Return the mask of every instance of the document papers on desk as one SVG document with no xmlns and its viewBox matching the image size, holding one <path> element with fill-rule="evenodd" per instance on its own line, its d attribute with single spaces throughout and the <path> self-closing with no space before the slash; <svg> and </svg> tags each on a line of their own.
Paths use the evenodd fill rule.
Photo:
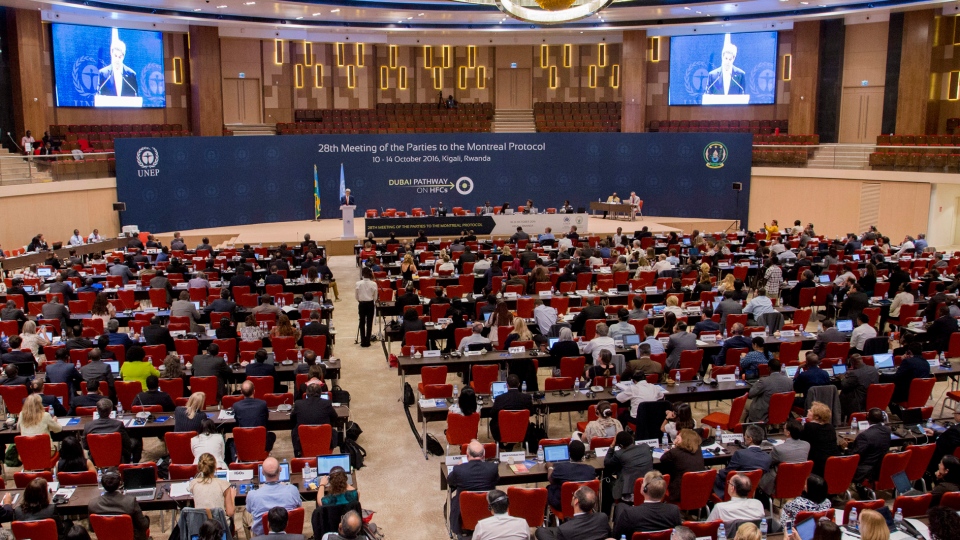
<svg viewBox="0 0 960 540">
<path fill-rule="evenodd" d="M 170 483 L 170 497 L 175 498 L 191 496 L 191 494 L 188 490 L 189 482 Z"/>
<path fill-rule="evenodd" d="M 233 419 L 234 417 L 233 413 L 230 411 L 226 409 L 221 409 L 217 418 L 217 419 L 222 421 L 227 420 Z"/>
<path fill-rule="evenodd" d="M 57 420 L 58 424 L 65 427 L 72 425 L 76 425 L 80 423 L 80 417 L 74 417 L 72 418 L 58 418 Z"/>
</svg>

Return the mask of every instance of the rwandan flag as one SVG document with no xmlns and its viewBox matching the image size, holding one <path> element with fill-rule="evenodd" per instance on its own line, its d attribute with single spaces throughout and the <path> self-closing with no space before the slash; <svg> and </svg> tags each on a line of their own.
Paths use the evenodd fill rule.
<svg viewBox="0 0 960 540">
<path fill-rule="evenodd" d="M 317 166 L 314 164 L 314 197 L 315 215 L 315 219 L 320 219 L 321 206 L 320 191 L 319 186 Z"/>
</svg>

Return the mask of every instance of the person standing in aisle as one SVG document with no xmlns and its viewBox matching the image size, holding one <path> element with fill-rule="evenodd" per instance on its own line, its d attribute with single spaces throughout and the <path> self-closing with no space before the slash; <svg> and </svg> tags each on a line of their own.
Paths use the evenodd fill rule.
<svg viewBox="0 0 960 540">
<path fill-rule="evenodd" d="M 377 286 L 373 279 L 373 271 L 369 268 L 363 268 L 362 273 L 362 279 L 356 283 L 356 296 L 358 303 L 358 311 L 360 320 L 359 325 L 359 330 L 361 338 L 361 347 L 370 347 L 372 329 L 375 310 L 375 301 L 377 297 Z"/>
</svg>

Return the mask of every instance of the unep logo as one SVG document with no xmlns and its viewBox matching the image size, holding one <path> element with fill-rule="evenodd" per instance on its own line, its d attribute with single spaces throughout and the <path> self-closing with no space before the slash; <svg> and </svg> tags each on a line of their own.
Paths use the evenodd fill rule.
<svg viewBox="0 0 960 540">
<path fill-rule="evenodd" d="M 140 177 L 158 176 L 159 170 L 157 167 L 159 160 L 159 154 L 155 147 L 141 147 L 136 154 L 136 159 L 137 163 L 140 168 L 137 172 Z"/>
<path fill-rule="evenodd" d="M 462 195 L 468 195 L 473 191 L 474 187 L 474 182 L 468 177 L 462 177 L 457 180 L 456 185 L 456 190 Z"/>
<path fill-rule="evenodd" d="M 713 169 L 718 169 L 723 167 L 728 155 L 727 147 L 720 141 L 710 142 L 704 149 L 703 154 L 707 167 Z"/>
</svg>

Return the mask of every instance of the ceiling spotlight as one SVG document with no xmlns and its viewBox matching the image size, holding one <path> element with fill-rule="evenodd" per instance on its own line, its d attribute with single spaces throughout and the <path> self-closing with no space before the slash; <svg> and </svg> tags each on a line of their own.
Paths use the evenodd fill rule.
<svg viewBox="0 0 960 540">
<path fill-rule="evenodd" d="M 226 5 L 219 5 L 218 4 L 217 9 L 223 9 L 229 7 Z"/>
<path fill-rule="evenodd" d="M 689 7 L 684 7 L 684 10 L 691 10 L 691 8 Z"/>
<path fill-rule="evenodd" d="M 312 16 L 318 16 L 322 14 L 318 12 L 319 13 L 313 13 Z"/>
<path fill-rule="evenodd" d="M 255 5 L 257 3 L 254 1 L 248 1 L 243 4 L 249 6 L 251 5 Z"/>
<path fill-rule="evenodd" d="M 196 8 L 192 11 L 197 12 L 199 12 L 203 10 L 199 8 Z"/>
<path fill-rule="evenodd" d="M 301 16 L 299 16 L 295 18 L 297 19 L 295 20 L 301 20 L 305 17 Z"/>
<path fill-rule="evenodd" d="M 339 8 L 331 10 L 331 13 L 336 13 L 340 12 L 340 9 Z"/>
<path fill-rule="evenodd" d="M 419 13 L 418 16 L 420 17 L 424 16 L 424 13 Z"/>
</svg>

